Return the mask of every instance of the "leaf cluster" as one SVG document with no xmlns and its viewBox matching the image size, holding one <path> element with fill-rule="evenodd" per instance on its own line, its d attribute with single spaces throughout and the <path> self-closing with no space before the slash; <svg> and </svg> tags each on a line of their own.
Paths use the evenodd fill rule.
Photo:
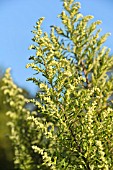
<svg viewBox="0 0 113 170">
<path fill-rule="evenodd" d="M 102 21 L 91 22 L 92 16 L 83 16 L 79 11 L 80 7 L 80 3 L 76 2 L 73 0 L 64 0 L 63 3 L 64 11 L 59 16 L 62 22 L 63 26 L 62 28 L 56 26 L 52 26 L 50 35 L 42 31 L 41 26 L 44 18 L 40 18 L 36 24 L 35 29 L 33 32 L 35 34 L 33 38 L 34 44 L 29 47 L 36 51 L 36 55 L 29 58 L 31 61 L 26 67 L 30 67 L 36 72 L 35 76 L 27 79 L 34 82 L 41 90 L 36 95 L 36 99 L 28 100 L 41 110 L 41 117 L 38 116 L 38 109 L 36 113 L 31 113 L 23 107 L 25 106 L 26 100 L 20 93 L 20 89 L 16 88 L 8 76 L 9 72 L 6 73 L 6 77 L 4 79 L 5 87 L 3 88 L 5 94 L 9 95 L 8 101 L 15 111 L 8 113 L 11 118 L 12 135 L 16 148 L 16 160 L 15 164 L 19 164 L 20 169 L 33 169 L 33 166 L 38 169 L 51 169 L 55 170 L 59 169 L 86 169 L 90 170 L 97 169 L 111 169 L 113 166 L 113 134 L 112 136 L 113 128 L 112 124 L 113 118 L 113 104 L 111 98 L 113 90 L 112 81 L 113 83 L 113 77 L 108 75 L 113 65 L 113 57 L 109 54 L 111 50 L 103 46 L 109 34 L 107 34 L 100 36 L 101 30 L 96 28 Z M 39 74 L 42 74 L 42 79 L 37 78 Z M 40 156 L 40 161 L 36 158 Z"/>
</svg>

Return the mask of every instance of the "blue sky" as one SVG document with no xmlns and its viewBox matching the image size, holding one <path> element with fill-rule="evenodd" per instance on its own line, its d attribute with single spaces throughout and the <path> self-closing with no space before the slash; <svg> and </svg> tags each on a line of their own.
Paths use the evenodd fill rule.
<svg viewBox="0 0 113 170">
<path fill-rule="evenodd" d="M 9 67 L 13 68 L 12 69 L 12 76 L 14 80 L 19 86 L 27 88 L 30 93 L 34 94 L 36 91 L 36 86 L 34 85 L 30 82 L 26 82 L 26 79 L 31 76 L 32 76 L 33 72 L 32 73 L 31 69 L 26 69 L 25 66 L 29 61 L 28 60 L 29 56 L 33 54 L 33 52 L 28 50 L 28 48 L 32 43 L 31 39 L 34 35 L 30 32 L 33 30 L 33 26 L 35 26 L 36 21 L 41 17 L 45 17 L 45 20 L 43 26 L 43 30 L 47 32 L 48 32 L 50 28 L 49 26 L 52 25 L 60 25 L 60 21 L 57 17 L 57 16 L 62 10 L 62 3 L 58 0 L 0 0 L 0 67 L 5 69 Z M 113 0 L 93 0 L 95 1 L 87 0 L 79 0 L 77 1 L 81 2 L 82 7 L 80 11 L 85 15 L 91 14 L 96 18 L 93 20 L 102 20 L 102 25 L 100 26 L 102 29 L 102 33 L 110 32 L 112 33 L 110 37 L 108 39 L 106 45 L 111 48 L 111 53 L 113 53 Z"/>
</svg>

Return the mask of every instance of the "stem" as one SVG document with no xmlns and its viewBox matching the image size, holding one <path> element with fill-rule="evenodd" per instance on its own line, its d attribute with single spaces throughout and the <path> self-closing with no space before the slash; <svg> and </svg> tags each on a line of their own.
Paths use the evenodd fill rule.
<svg viewBox="0 0 113 170">
<path fill-rule="evenodd" d="M 70 126 L 69 128 L 70 132 L 73 138 L 75 143 L 76 143 L 78 151 L 81 153 L 82 157 L 82 158 L 84 161 L 86 165 L 87 170 L 90 170 L 90 167 L 88 162 L 86 158 L 84 157 L 82 151 L 83 153 L 82 149 L 78 143 L 76 137 L 76 135 L 74 135 L 72 130 Z"/>
<path fill-rule="evenodd" d="M 84 74 L 86 79 L 87 87 L 88 89 L 90 86 L 87 74 L 85 66 L 82 60 L 80 63 L 83 69 Z"/>
<path fill-rule="evenodd" d="M 68 126 L 69 130 L 70 133 L 73 138 L 73 139 L 76 144 L 78 152 L 81 153 L 82 157 L 83 161 L 84 160 L 87 170 L 91 170 L 89 164 L 88 160 L 86 160 L 88 159 L 84 157 L 82 148 L 81 147 L 78 143 L 76 137 L 75 133 L 74 135 L 72 128 L 71 130 L 71 126 Z M 67 118 L 65 114 L 64 115 L 66 123 L 67 122 Z M 64 113 L 64 107 L 63 109 L 62 105 L 60 105 L 61 108 Z"/>
</svg>

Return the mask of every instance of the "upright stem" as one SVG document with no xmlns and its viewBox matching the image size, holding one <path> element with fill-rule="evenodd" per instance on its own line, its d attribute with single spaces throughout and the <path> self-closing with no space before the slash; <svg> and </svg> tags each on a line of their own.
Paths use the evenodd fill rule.
<svg viewBox="0 0 113 170">
<path fill-rule="evenodd" d="M 78 152 L 81 153 L 82 157 L 82 159 L 83 159 L 85 163 L 85 168 L 86 166 L 87 170 L 91 170 L 89 164 L 88 160 L 86 160 L 88 159 L 84 157 L 83 152 L 83 151 L 76 138 L 76 135 L 74 134 L 72 129 L 71 126 L 68 126 L 69 131 L 73 139 L 76 144 Z M 65 113 L 64 115 L 66 123 L 68 119 L 67 118 Z M 61 108 L 64 113 L 64 107 L 63 109 L 62 105 L 60 105 Z"/>
<path fill-rule="evenodd" d="M 80 63 L 83 69 L 84 74 L 86 79 L 87 87 L 88 89 L 89 87 L 89 82 L 86 70 L 85 66 L 82 60 L 81 63 Z"/>
</svg>

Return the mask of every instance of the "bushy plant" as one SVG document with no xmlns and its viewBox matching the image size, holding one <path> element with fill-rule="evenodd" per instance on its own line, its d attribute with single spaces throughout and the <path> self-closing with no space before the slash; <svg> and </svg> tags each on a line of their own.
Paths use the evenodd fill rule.
<svg viewBox="0 0 113 170">
<path fill-rule="evenodd" d="M 103 169 L 107 170 L 113 168 L 113 104 L 111 98 L 113 91 L 113 79 L 112 74 L 110 74 L 113 63 L 113 57 L 109 55 L 110 49 L 104 46 L 103 45 L 109 35 L 108 33 L 104 35 L 100 36 L 101 29 L 97 29 L 97 25 L 101 24 L 101 21 L 90 22 L 93 17 L 92 15 L 84 16 L 79 12 L 80 7 L 80 3 L 76 2 L 73 0 L 63 0 L 64 11 L 59 16 L 63 25 L 62 27 L 52 26 L 50 34 L 42 31 L 41 26 L 44 18 L 40 18 L 36 24 L 35 29 L 33 32 L 35 35 L 33 39 L 34 43 L 30 48 L 36 50 L 36 55 L 29 58 L 33 62 L 27 64 L 26 68 L 30 67 L 35 71 L 36 75 L 27 79 L 34 82 L 41 90 L 36 94 L 36 99 L 29 100 L 23 97 L 21 90 L 15 86 L 10 76 L 9 70 L 7 70 L 3 80 L 4 84 L 3 89 L 12 110 L 7 113 L 11 119 L 10 125 L 11 127 L 11 138 L 13 142 L 15 151 L 15 165 L 20 169 L 25 170 L 48 169 L 55 170 L 68 169 L 73 170 L 84 169 L 88 170 Z M 40 109 L 35 112 L 31 112 L 25 108 L 25 102 L 31 102 Z M 42 74 L 42 79 L 37 77 Z"/>
<path fill-rule="evenodd" d="M 5 100 L 3 92 L 1 89 L 2 85 L 2 80 L 3 74 L 1 69 L 0 71 L 0 169 L 2 170 L 6 169 L 4 170 L 12 170 L 14 169 L 13 166 L 14 168 L 13 163 L 13 153 L 12 155 L 13 151 L 12 153 L 11 141 L 10 141 L 8 136 L 10 132 L 8 126 L 5 124 L 10 120 L 8 119 L 10 118 L 6 117 L 6 113 L 9 109 L 8 105 L 3 104 L 4 98 Z"/>
</svg>

